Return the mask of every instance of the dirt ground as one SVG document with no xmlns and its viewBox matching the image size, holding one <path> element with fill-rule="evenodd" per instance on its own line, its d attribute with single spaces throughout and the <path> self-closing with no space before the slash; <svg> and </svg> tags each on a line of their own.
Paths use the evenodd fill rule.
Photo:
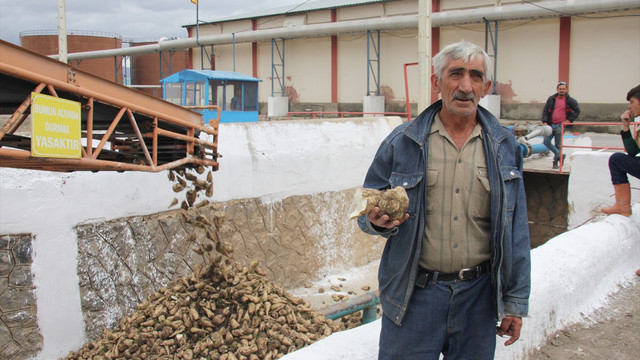
<svg viewBox="0 0 640 360">
<path fill-rule="evenodd" d="M 557 360 L 602 360 L 606 359 L 625 360 L 635 360 L 640 359 L 640 277 L 634 277 L 629 284 L 625 284 L 618 292 L 610 297 L 610 302 L 582 322 L 555 333 L 547 344 L 532 354 L 530 360 L 536 360 L 550 359 Z"/>
</svg>

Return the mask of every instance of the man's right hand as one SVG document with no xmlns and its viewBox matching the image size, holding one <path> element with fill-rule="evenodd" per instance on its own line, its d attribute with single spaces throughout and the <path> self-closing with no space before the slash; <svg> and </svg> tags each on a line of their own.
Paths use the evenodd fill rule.
<svg viewBox="0 0 640 360">
<path fill-rule="evenodd" d="M 626 110 L 621 116 L 622 124 L 622 130 L 625 131 L 625 132 L 630 130 L 630 124 L 632 116 L 632 114 L 630 110 Z"/>
<path fill-rule="evenodd" d="M 399 220 L 391 220 L 388 215 L 380 215 L 380 207 L 374 207 L 367 215 L 367 217 L 372 224 L 378 227 L 389 229 L 399 226 L 403 223 L 410 217 L 410 213 L 405 213 L 404 217 Z"/>
</svg>

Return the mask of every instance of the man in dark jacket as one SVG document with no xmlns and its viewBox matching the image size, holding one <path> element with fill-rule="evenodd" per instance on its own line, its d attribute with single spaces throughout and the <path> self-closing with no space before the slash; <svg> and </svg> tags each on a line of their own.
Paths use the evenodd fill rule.
<svg viewBox="0 0 640 360">
<path fill-rule="evenodd" d="M 580 113 L 580 109 L 577 100 L 569 96 L 566 82 L 562 81 L 557 84 L 557 93 L 549 97 L 544 107 L 542 115 L 542 122 L 552 127 L 553 131 L 551 135 L 545 137 L 543 142 L 546 147 L 554 153 L 553 165 L 553 169 L 558 169 L 558 163 L 560 160 L 560 151 L 562 144 L 562 123 L 569 122 L 573 123 Z M 554 145 L 550 144 L 552 139 L 554 139 Z M 562 158 L 564 161 L 565 154 Z"/>
</svg>

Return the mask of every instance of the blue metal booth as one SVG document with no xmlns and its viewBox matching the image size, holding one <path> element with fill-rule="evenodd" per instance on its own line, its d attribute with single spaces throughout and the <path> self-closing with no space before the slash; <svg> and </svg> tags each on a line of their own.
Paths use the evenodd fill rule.
<svg viewBox="0 0 640 360">
<path fill-rule="evenodd" d="M 160 80 L 162 87 L 163 99 L 173 103 L 202 113 L 205 124 L 220 117 L 220 123 L 239 122 L 258 122 L 258 82 L 263 80 L 235 72 L 207 70 L 198 70 L 186 69 Z"/>
</svg>

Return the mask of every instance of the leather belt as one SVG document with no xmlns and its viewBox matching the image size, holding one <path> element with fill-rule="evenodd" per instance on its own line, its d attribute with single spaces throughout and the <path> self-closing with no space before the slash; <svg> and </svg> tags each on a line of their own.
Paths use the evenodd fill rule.
<svg viewBox="0 0 640 360">
<path fill-rule="evenodd" d="M 452 281 L 456 280 L 465 281 L 474 280 L 485 274 L 490 272 L 490 261 L 486 261 L 478 265 L 468 268 L 464 268 L 457 272 L 445 273 L 419 268 L 416 284 L 417 287 L 424 288 L 429 281 L 435 282 L 438 281 Z"/>
</svg>

